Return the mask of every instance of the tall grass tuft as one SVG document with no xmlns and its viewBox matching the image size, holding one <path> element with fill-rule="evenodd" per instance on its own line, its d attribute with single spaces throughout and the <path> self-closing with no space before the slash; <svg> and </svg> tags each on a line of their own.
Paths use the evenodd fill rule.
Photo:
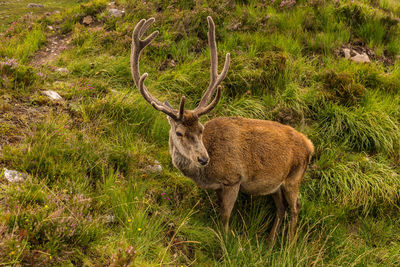
<svg viewBox="0 0 400 267">
<path fill-rule="evenodd" d="M 374 153 L 378 152 L 393 153 L 399 142 L 399 132 L 398 125 L 394 119 L 386 113 L 378 110 L 371 110 L 361 107 L 355 109 L 351 109 L 339 106 L 335 104 L 325 103 L 318 116 L 318 132 L 322 135 L 324 140 L 332 140 L 344 145 L 346 147 L 359 151 L 365 151 Z"/>
</svg>

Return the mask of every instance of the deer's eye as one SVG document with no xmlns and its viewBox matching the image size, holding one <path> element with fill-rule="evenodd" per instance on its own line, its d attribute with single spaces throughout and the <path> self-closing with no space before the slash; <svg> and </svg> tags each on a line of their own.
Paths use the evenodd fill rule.
<svg viewBox="0 0 400 267">
<path fill-rule="evenodd" d="M 176 134 L 178 137 L 182 137 L 184 135 L 180 132 L 176 132 Z"/>
</svg>

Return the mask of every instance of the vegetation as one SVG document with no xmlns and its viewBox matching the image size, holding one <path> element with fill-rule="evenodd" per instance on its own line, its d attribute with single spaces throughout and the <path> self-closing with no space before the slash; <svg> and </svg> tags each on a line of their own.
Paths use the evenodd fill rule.
<svg viewBox="0 0 400 267">
<path fill-rule="evenodd" d="M 14 22 L 3 20 L 0 51 L 0 166 L 29 174 L 29 178 L 23 183 L 10 183 L 0 173 L 0 265 L 29 264 L 57 265 L 204 266 L 306 266 L 310 265 L 353 266 L 377 265 L 396 266 L 400 265 L 400 175 L 400 62 L 396 56 L 400 54 L 400 2 L 387 0 L 285 1 L 228 0 L 206 1 L 159 1 L 117 0 L 114 7 L 126 10 L 123 17 L 111 17 L 108 0 L 62 1 L 59 12 L 36 17 L 24 16 Z M 273 249 L 265 243 L 275 212 L 271 198 L 240 195 L 231 219 L 231 233 L 225 237 L 220 224 L 214 192 L 201 190 L 172 166 L 168 149 L 168 123 L 163 114 L 154 110 L 139 94 L 132 81 L 129 66 L 131 35 L 134 25 L 142 18 L 156 17 L 153 28 L 161 32 L 141 58 L 142 73 L 148 72 L 147 86 L 157 98 L 177 105 L 181 95 L 187 95 L 187 107 L 195 106 L 209 82 L 209 56 L 206 18 L 209 14 L 215 20 L 219 57 L 231 52 L 231 68 L 224 82 L 221 102 L 203 121 L 220 116 L 239 116 L 275 120 L 292 126 L 309 136 L 317 149 L 301 188 L 302 206 L 296 244 L 286 241 L 287 223 Z M 70 45 L 58 56 L 44 65 L 36 64 L 35 55 L 46 52 L 54 37 L 67 37 Z M 370 63 L 357 63 L 339 56 L 340 48 L 360 45 L 372 55 Z M 40 93 L 44 90 L 56 90 L 65 100 L 53 102 Z M 150 172 L 145 168 L 156 160 L 163 166 L 162 172 Z M 83 21 L 89 14 L 93 21 L 86 25 Z M 68 72 L 56 70 L 67 67 Z"/>
</svg>

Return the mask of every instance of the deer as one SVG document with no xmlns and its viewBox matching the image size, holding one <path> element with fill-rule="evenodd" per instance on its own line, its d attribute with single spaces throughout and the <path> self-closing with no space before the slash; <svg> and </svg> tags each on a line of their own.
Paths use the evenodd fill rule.
<svg viewBox="0 0 400 267">
<path fill-rule="evenodd" d="M 209 85 L 196 108 L 192 110 L 185 109 L 185 96 L 181 97 L 178 109 L 174 109 L 167 101 L 161 102 L 151 95 L 144 83 L 149 74 L 140 75 L 139 64 L 140 55 L 143 49 L 153 41 L 160 32 L 155 31 L 143 39 L 144 35 L 156 19 L 152 18 L 139 20 L 132 33 L 132 45 L 130 59 L 131 73 L 135 84 L 143 98 L 157 110 L 166 114 L 170 126 L 169 137 L 169 149 L 173 165 L 187 177 L 191 179 L 201 188 L 215 190 L 220 208 L 220 214 L 224 232 L 228 233 L 231 213 L 240 191 L 250 195 L 272 195 L 277 211 L 268 239 L 273 244 L 288 208 L 290 212 L 289 239 L 294 236 L 300 208 L 299 193 L 301 181 L 310 162 L 314 149 L 312 142 L 304 135 L 293 128 L 274 121 L 236 117 L 218 117 L 208 121 L 203 125 L 198 119 L 215 108 L 221 97 L 221 88 L 220 84 L 227 74 L 230 64 L 230 54 L 227 53 L 222 71 L 218 74 L 218 62 L 214 20 L 208 15 L 208 43 L 210 50 L 210 80 Z"/>
</svg>

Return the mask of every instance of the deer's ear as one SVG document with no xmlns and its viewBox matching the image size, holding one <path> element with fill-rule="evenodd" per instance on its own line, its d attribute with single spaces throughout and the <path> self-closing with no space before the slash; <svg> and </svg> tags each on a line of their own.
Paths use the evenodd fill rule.
<svg viewBox="0 0 400 267">
<path fill-rule="evenodd" d="M 175 127 L 176 123 L 174 119 L 167 115 L 168 116 L 166 116 L 171 127 Z"/>
</svg>

